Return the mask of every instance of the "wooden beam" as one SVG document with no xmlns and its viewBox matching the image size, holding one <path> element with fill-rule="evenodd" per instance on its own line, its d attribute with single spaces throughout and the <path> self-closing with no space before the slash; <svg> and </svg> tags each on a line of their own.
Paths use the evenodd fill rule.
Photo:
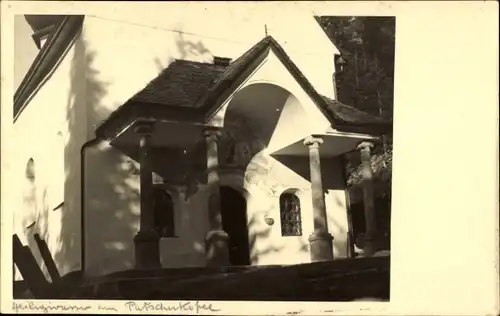
<svg viewBox="0 0 500 316">
<path fill-rule="evenodd" d="M 51 278 L 52 284 L 56 285 L 60 284 L 61 278 L 61 277 L 53 259 L 49 249 L 45 241 L 41 239 L 41 238 L 37 232 L 33 235 L 43 260 L 47 268 L 49 274 Z"/>
<path fill-rule="evenodd" d="M 39 267 L 29 247 L 23 245 L 18 236 L 14 233 L 13 238 L 13 258 L 15 263 L 33 295 L 36 299 L 50 298 L 53 294 L 52 288 Z"/>
</svg>

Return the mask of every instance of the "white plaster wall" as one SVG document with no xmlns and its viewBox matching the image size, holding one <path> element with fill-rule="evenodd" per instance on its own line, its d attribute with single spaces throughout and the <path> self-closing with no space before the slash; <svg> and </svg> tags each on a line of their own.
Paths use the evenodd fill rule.
<svg viewBox="0 0 500 316">
<path fill-rule="evenodd" d="M 348 223 L 346 197 L 345 186 L 343 175 L 344 170 L 340 158 L 330 158 L 322 161 L 322 169 L 323 179 L 327 192 L 325 195 L 325 201 L 327 213 L 329 232 L 334 236 L 333 245 L 335 258 L 343 258 L 347 257 L 348 253 L 347 235 L 348 231 Z"/>
<path fill-rule="evenodd" d="M 298 139 L 302 139 L 310 135 L 309 126 L 304 123 L 304 119 L 307 115 L 306 111 L 298 100 L 291 94 L 290 94 L 281 112 L 275 129 L 271 137 L 270 143 L 268 147 L 270 151 L 274 151 L 293 143 Z"/>
<path fill-rule="evenodd" d="M 100 275 L 133 268 L 134 264 L 134 237 L 139 229 L 140 215 L 140 181 L 139 176 L 135 171 L 140 169 L 139 164 L 109 145 L 107 142 L 101 142 L 88 148 L 85 153 L 85 177 L 84 181 L 85 189 L 85 274 L 90 275 Z M 201 185 L 195 196 L 189 199 L 185 199 L 185 188 L 181 186 L 162 185 L 172 198 L 174 206 L 175 231 L 177 238 L 164 238 L 160 240 L 160 258 L 163 267 L 168 268 L 192 266 L 205 266 L 205 252 L 204 239 L 208 226 L 208 219 L 206 211 L 207 203 L 206 189 Z"/>
<path fill-rule="evenodd" d="M 249 232 L 251 262 L 255 265 L 278 264 L 292 264 L 310 262 L 309 245 L 308 238 L 314 229 L 313 224 L 312 198 L 310 187 L 310 182 L 287 166 L 281 163 L 269 155 L 267 150 L 263 150 L 253 158 L 245 171 L 226 170 L 222 169 L 220 173 L 220 185 L 229 186 L 244 192 L 247 202 L 247 216 Z M 184 242 L 171 239 L 162 242 L 162 258 L 164 266 L 175 267 L 180 267 L 186 264 L 193 266 L 203 266 L 205 262 L 203 256 L 203 239 L 208 228 L 206 223 L 207 205 L 207 196 L 202 184 L 198 192 L 189 198 L 183 209 L 184 214 L 197 214 L 198 218 L 193 221 L 191 215 L 183 215 L 189 218 L 183 225 L 183 232 L 181 238 L 190 239 L 194 237 L 195 242 Z M 323 177 L 326 186 L 330 187 L 325 195 L 329 229 L 334 238 L 333 250 L 335 258 L 346 257 L 347 242 L 346 238 L 348 229 L 346 207 L 340 165 L 336 159 L 323 160 Z M 281 236 L 279 197 L 285 190 L 295 189 L 301 203 L 302 221 L 302 236 Z M 294 162 L 300 170 L 308 171 L 308 159 L 304 157 Z M 265 218 L 273 218 L 275 222 L 271 227 L 265 223 Z M 175 245 L 179 246 L 183 249 L 177 249 Z"/>
<path fill-rule="evenodd" d="M 312 203 L 310 191 L 310 183 L 295 172 L 268 155 L 267 151 L 265 150 L 253 158 L 245 177 L 245 186 L 249 192 L 251 199 L 248 205 L 248 218 L 254 220 L 254 224 L 250 228 L 250 235 L 256 235 L 256 240 L 252 252 L 255 259 L 254 264 L 287 264 L 309 262 L 310 258 L 307 246 L 307 238 L 313 230 L 312 209 Z M 284 191 L 295 188 L 301 203 L 302 227 L 303 236 L 281 236 L 279 197 Z M 274 225 L 268 226 L 264 221 L 266 217 L 272 217 L 275 221 Z M 261 166 L 260 170 L 253 166 Z M 252 170 L 259 170 L 258 173 Z"/>
<path fill-rule="evenodd" d="M 84 204 L 85 213 L 84 218 L 85 261 L 84 270 L 87 275 L 99 275 L 132 268 L 134 264 L 134 249 L 133 238 L 139 227 L 140 206 L 139 197 L 139 176 L 133 173 L 130 165 L 126 156 L 103 141 L 90 147 L 85 151 Z"/>
<path fill-rule="evenodd" d="M 160 242 L 160 253 L 162 266 L 166 268 L 183 267 L 200 267 L 205 266 L 206 262 L 205 257 L 205 244 L 204 240 L 208 229 L 208 216 L 207 210 L 208 192 L 204 186 L 200 186 L 199 190 L 195 196 L 186 199 L 186 193 L 183 187 L 176 187 L 175 189 L 167 190 L 172 197 L 174 205 L 175 231 L 177 238 L 163 238 Z"/>
<path fill-rule="evenodd" d="M 255 219 L 250 228 L 250 236 L 256 235 L 257 239 L 252 252 L 256 257 L 255 264 L 284 264 L 310 262 L 308 237 L 314 231 L 313 222 L 312 199 L 309 181 L 290 168 L 271 157 L 270 157 L 265 150 L 252 159 L 245 178 L 245 188 L 249 193 L 250 199 L 248 205 L 248 219 Z M 342 183 L 340 166 L 334 161 L 326 160 L 322 170 L 323 178 L 332 187 L 338 184 L 339 188 L 326 189 L 325 199 L 330 233 L 334 236 L 334 254 L 336 258 L 345 257 L 347 224 L 345 201 L 345 192 L 341 189 Z M 285 191 L 294 189 L 301 202 L 303 236 L 281 236 L 281 228 L 279 206 L 279 196 Z M 308 171 L 308 161 L 306 157 L 296 160 L 297 169 Z M 266 217 L 275 218 L 275 225 L 269 226 L 263 221 Z M 253 165 L 267 166 L 252 176 L 253 170 L 257 169 Z"/>
<path fill-rule="evenodd" d="M 14 210 L 14 232 L 18 234 L 23 244 L 28 244 L 41 266 L 41 257 L 32 236 L 36 231 L 46 241 L 61 275 L 80 268 L 80 217 L 79 144 L 83 143 L 86 130 L 86 116 L 81 114 L 85 104 L 84 81 L 75 77 L 79 57 L 73 45 L 50 78 L 45 82 L 14 123 L 13 137 L 15 144 L 15 153 L 10 157 L 17 157 L 11 162 L 16 175 L 13 179 L 14 192 L 18 192 L 15 204 L 10 207 Z M 36 171 L 36 198 L 34 203 L 26 203 L 24 195 L 27 190 L 27 182 L 25 178 L 26 164 L 30 158 L 34 159 Z M 25 227 L 35 222 L 31 229 Z M 16 280 L 21 277 L 16 273 Z M 56 209 L 63 201 L 63 205 Z"/>
</svg>

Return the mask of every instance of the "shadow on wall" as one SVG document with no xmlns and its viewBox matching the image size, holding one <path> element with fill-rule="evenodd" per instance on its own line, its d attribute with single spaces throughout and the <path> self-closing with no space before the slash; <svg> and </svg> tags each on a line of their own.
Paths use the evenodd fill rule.
<svg viewBox="0 0 500 316">
<path fill-rule="evenodd" d="M 202 61 L 208 62 L 206 61 L 211 59 L 212 54 L 210 50 L 200 41 L 192 42 L 186 39 L 184 33 L 181 31 L 179 31 L 176 36 L 175 43 L 177 49 L 178 55 L 177 59 L 184 59 Z M 154 62 L 157 68 L 159 73 L 169 66 L 176 58 L 173 57 L 171 52 L 169 55 L 164 61 L 157 57 L 154 58 Z"/>
<path fill-rule="evenodd" d="M 243 237 L 238 230 L 246 230 L 247 236 L 244 236 L 248 243 L 248 249 L 243 245 L 243 249 L 249 252 L 249 260 L 250 264 L 259 264 L 266 257 L 276 254 L 283 250 L 284 246 L 280 243 L 276 243 L 271 237 L 272 229 L 276 229 L 276 226 L 270 226 L 264 223 L 265 214 L 271 213 L 272 203 L 264 203 L 267 201 L 258 201 L 260 209 L 255 212 L 255 200 L 250 201 L 251 197 L 245 189 L 244 176 L 244 168 L 231 166 L 222 166 L 221 175 L 221 197 L 228 196 L 223 193 L 229 191 L 239 195 L 244 202 L 243 206 L 233 200 L 222 200 L 222 207 L 230 209 L 222 210 L 223 216 L 222 220 L 225 222 L 224 213 L 235 212 L 242 212 L 242 220 L 246 219 L 245 228 L 238 227 L 238 223 L 230 223 L 236 226 L 232 229 L 225 228 L 231 239 L 231 234 L 235 234 L 238 239 Z M 248 208 L 252 202 L 254 211 L 249 212 Z M 233 207 L 238 207 L 239 204 L 245 209 L 233 209 Z M 233 216 L 231 216 L 233 220 L 239 221 Z M 236 199 L 233 195 L 232 199 Z M 243 238 L 240 242 L 244 242 Z M 266 202 L 273 202 L 271 200 Z"/>
<path fill-rule="evenodd" d="M 25 232 L 27 243 L 33 254 L 38 265 L 43 272 L 46 278 L 50 280 L 50 277 L 41 255 L 34 237 L 34 234 L 39 234 L 43 240 L 47 240 L 48 233 L 47 228 L 49 213 L 49 205 L 47 197 L 47 189 L 38 182 L 33 172 L 33 176 L 25 179 L 26 184 L 23 194 L 23 202 L 25 209 L 31 210 L 28 216 L 22 217 L 21 226 Z M 31 158 L 29 164 L 31 163 L 35 164 Z"/>
<path fill-rule="evenodd" d="M 133 230 L 131 225 L 133 221 L 126 217 L 131 215 L 129 204 L 131 200 L 137 199 L 138 193 L 132 189 L 127 181 L 127 170 L 123 170 L 119 154 L 104 152 L 94 156 L 90 159 L 86 159 L 85 172 L 88 176 L 82 182 L 82 163 L 80 154 L 82 146 L 93 132 L 88 130 L 87 119 L 102 115 L 104 110 L 100 103 L 106 92 L 107 84 L 98 80 L 99 71 L 91 67 L 96 53 L 89 51 L 83 37 L 80 33 L 74 45 L 74 53 L 71 60 L 70 85 L 70 90 L 67 103 L 67 119 L 68 129 L 67 142 L 65 148 L 65 173 L 66 177 L 64 209 L 59 209 L 54 212 L 62 212 L 61 217 L 58 250 L 52 254 L 62 275 L 84 268 L 82 260 L 91 252 L 105 261 L 108 257 L 116 257 L 121 253 L 131 252 L 116 239 L 133 238 Z M 95 188 L 99 193 L 97 205 L 93 199 L 88 199 L 93 192 L 86 192 L 82 197 L 82 186 Z M 88 248 L 82 251 L 82 239 L 86 236 Z M 81 211 L 84 213 L 86 231 L 83 232 Z M 109 199 L 102 199 L 105 195 Z"/>
<path fill-rule="evenodd" d="M 329 198 L 329 194 L 335 194 L 334 191 L 344 190 L 339 172 L 336 168 L 338 162 L 337 158 L 322 158 L 321 161 L 322 177 L 323 191 L 325 195 L 325 203 L 329 203 L 333 202 Z M 310 182 L 310 174 L 309 159 L 308 157 L 283 155 L 270 155 L 277 161 L 293 171 L 307 181 Z M 335 221 L 334 216 L 328 216 L 329 225 L 333 224 L 334 227 L 328 227 L 331 234 L 334 230 L 338 230 L 333 234 L 337 237 L 333 240 L 334 256 L 346 257 L 348 251 L 345 238 L 347 231 Z M 336 207 L 344 208 L 344 203 L 335 195 L 334 202 Z M 308 249 L 309 245 L 302 240 L 301 241 L 301 251 L 305 251 Z M 326 206 L 328 210 L 329 205 L 327 204 Z"/>
<path fill-rule="evenodd" d="M 86 248 L 84 252 L 85 260 L 85 269 L 90 274 L 100 274 L 134 268 L 134 247 L 133 238 L 139 227 L 140 197 L 139 176 L 129 158 L 120 151 L 105 144 L 99 144 L 87 150 L 85 162 L 85 183 L 84 204 L 85 240 Z M 107 117 L 111 114 L 102 104 L 102 100 L 106 93 L 107 83 L 98 81 L 99 71 L 92 67 L 95 52 L 90 52 L 84 41 L 80 41 L 76 50 L 73 67 L 80 70 L 81 74 L 74 74 L 72 84 L 76 90 L 82 77 L 85 77 L 86 95 L 86 105 L 80 108 L 87 108 L 87 117 L 94 122 L 99 118 Z M 209 52 L 201 42 L 191 44 L 180 33 L 176 44 L 182 58 L 197 58 Z M 166 60 L 166 65 L 162 64 L 158 58 L 153 59 L 161 71 L 173 60 L 171 55 Z M 187 240 L 175 240 L 175 246 L 180 247 L 187 244 Z M 192 219 L 191 214 L 182 214 L 184 221 Z M 74 93 L 74 103 L 78 103 L 78 93 Z M 68 175 L 79 172 L 79 170 L 68 170 Z M 85 60 L 84 68 L 77 63 L 81 60 Z M 71 124 L 76 125 L 81 123 L 70 119 Z M 200 252 L 193 245 L 193 253 Z M 77 146 L 81 146 L 82 142 L 74 142 Z M 139 144 L 130 144 L 135 147 Z M 134 95 L 132 90 L 130 96 Z M 75 126 L 72 130 L 79 128 Z M 72 144 L 71 140 L 68 147 Z"/>
<path fill-rule="evenodd" d="M 258 263 L 260 258 L 280 252 L 284 249 L 285 245 L 276 245 L 271 242 L 263 243 L 263 240 L 270 240 L 271 234 L 271 226 L 268 226 L 262 223 L 260 223 L 259 216 L 262 213 L 253 213 L 251 217 L 248 222 L 249 232 L 250 259 L 250 263 L 254 264 Z M 259 243 L 259 247 L 257 247 L 257 243 Z M 260 245 L 265 244 L 265 247 Z"/>
</svg>

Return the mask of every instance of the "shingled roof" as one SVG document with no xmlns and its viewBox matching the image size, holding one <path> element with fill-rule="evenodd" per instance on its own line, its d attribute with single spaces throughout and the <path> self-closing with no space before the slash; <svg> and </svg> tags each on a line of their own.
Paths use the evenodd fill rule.
<svg viewBox="0 0 500 316">
<path fill-rule="evenodd" d="M 168 106 L 195 107 L 199 98 L 205 94 L 208 90 L 221 76 L 226 71 L 225 67 L 209 63 L 204 63 L 182 60 L 175 60 L 142 90 L 131 98 L 131 100 L 142 102 L 162 104 Z"/>
<path fill-rule="evenodd" d="M 189 110 L 198 110 L 202 116 L 215 111 L 214 105 L 216 100 L 232 86 L 235 81 L 242 80 L 242 74 L 255 65 L 254 61 L 267 50 L 273 49 L 277 56 L 305 91 L 314 101 L 318 107 L 334 124 L 343 126 L 382 125 L 387 124 L 369 114 L 319 94 L 274 38 L 270 36 L 266 36 L 234 61 L 227 66 L 183 60 L 175 60 L 144 88 L 132 97 L 125 105 L 136 102 L 147 104 L 161 105 L 165 107 Z M 119 108 L 107 119 L 112 119 L 118 114 Z M 106 122 L 97 129 L 101 129 Z"/>
</svg>

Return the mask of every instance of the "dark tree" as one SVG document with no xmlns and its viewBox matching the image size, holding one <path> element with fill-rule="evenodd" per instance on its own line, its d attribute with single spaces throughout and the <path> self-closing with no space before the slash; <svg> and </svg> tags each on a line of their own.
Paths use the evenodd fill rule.
<svg viewBox="0 0 500 316">
<path fill-rule="evenodd" d="M 336 74 L 338 99 L 342 102 L 369 113 L 391 123 L 393 119 L 394 69 L 395 47 L 395 17 L 322 16 L 316 18 L 330 39 L 334 43 L 341 53 L 344 63 L 341 73 Z M 372 167 L 374 174 L 374 178 L 377 212 L 384 213 L 390 213 L 392 166 L 392 133 L 383 136 L 382 144 L 374 148 L 372 158 Z M 353 152 L 346 155 L 346 170 L 352 206 L 362 212 L 361 174 L 360 169 L 359 153 Z M 391 230 L 387 222 L 378 224 L 382 230 Z"/>
</svg>

